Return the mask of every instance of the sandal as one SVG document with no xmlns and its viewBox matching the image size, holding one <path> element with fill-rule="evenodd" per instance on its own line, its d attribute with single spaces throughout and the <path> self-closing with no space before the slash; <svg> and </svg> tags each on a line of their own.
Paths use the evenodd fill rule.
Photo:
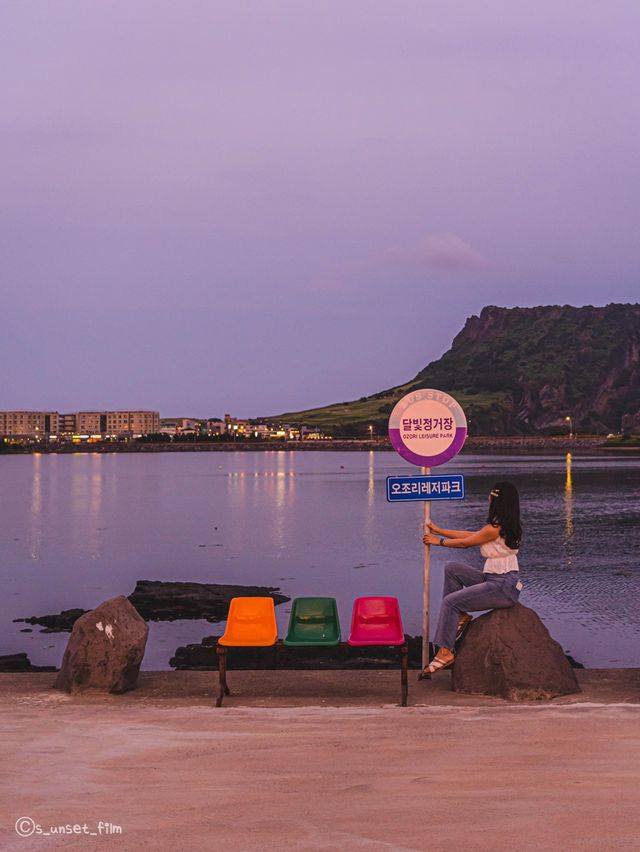
<svg viewBox="0 0 640 852">
<path fill-rule="evenodd" d="M 434 658 L 424 670 L 421 675 L 421 678 L 427 678 L 438 671 L 450 667 L 455 661 L 455 656 L 448 660 L 443 658 L 439 651 Z"/>
</svg>

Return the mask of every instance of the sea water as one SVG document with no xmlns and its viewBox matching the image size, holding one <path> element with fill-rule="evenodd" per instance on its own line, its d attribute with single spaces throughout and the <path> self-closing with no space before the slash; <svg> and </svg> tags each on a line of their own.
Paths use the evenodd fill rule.
<svg viewBox="0 0 640 852">
<path fill-rule="evenodd" d="M 241 452 L 38 455 L 0 456 L 0 655 L 26 651 L 35 665 L 59 665 L 69 634 L 50 634 L 12 619 L 78 607 L 88 609 L 115 595 L 132 593 L 137 579 L 273 585 L 288 595 L 329 595 L 337 598 L 344 636 L 348 629 L 352 600 L 358 595 L 396 595 L 399 599 L 406 633 L 417 634 L 421 628 L 422 574 L 422 504 L 388 504 L 385 494 L 386 476 L 421 472 L 389 452 L 281 451 Z M 640 666 L 640 458 L 591 455 L 461 455 L 436 471 L 465 475 L 466 499 L 432 504 L 433 519 L 442 527 L 475 530 L 486 522 L 488 492 L 495 481 L 508 478 L 520 488 L 524 534 L 519 560 L 525 586 L 520 602 L 535 609 L 565 649 L 586 666 Z M 200 621 L 152 623 L 143 669 L 167 668 L 177 646 L 222 632 L 223 626 Z M 443 564 L 452 557 L 482 567 L 478 549 L 452 552 L 433 547 L 431 565 L 431 620 L 433 629 L 441 592 Z M 286 630 L 289 604 L 276 607 L 280 631 Z"/>
</svg>

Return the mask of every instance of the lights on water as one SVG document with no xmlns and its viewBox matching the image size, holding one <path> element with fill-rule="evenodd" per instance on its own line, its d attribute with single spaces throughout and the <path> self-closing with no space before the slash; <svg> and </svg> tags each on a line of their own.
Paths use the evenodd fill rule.
<svg viewBox="0 0 640 852">
<path fill-rule="evenodd" d="M 572 470 L 572 455 L 569 451 L 566 455 L 566 472 L 564 492 L 564 542 L 567 546 L 571 541 L 574 534 L 573 497 Z"/>
</svg>

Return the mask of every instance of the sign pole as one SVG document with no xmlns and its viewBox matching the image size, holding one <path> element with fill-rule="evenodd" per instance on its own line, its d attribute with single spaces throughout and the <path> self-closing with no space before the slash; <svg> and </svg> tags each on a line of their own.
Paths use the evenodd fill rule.
<svg viewBox="0 0 640 852">
<path fill-rule="evenodd" d="M 412 477 L 387 477 L 387 499 L 392 502 L 408 499 L 424 500 L 423 519 L 423 534 L 428 534 L 431 517 L 430 500 L 435 499 L 460 499 L 464 496 L 462 477 L 430 477 L 431 468 L 444 464 L 456 456 L 463 447 L 467 434 L 467 422 L 464 412 L 458 402 L 449 394 L 433 388 L 421 388 L 407 394 L 396 403 L 389 417 L 388 430 L 391 445 L 403 459 L 422 468 L 422 477 L 413 477 L 414 482 L 401 481 Z M 424 545 L 423 564 L 422 669 L 429 664 L 430 545 Z"/>
<path fill-rule="evenodd" d="M 422 630 L 422 669 L 424 670 L 429 663 L 429 615 L 430 581 L 430 545 L 424 545 L 423 564 L 423 607 Z M 428 525 L 431 519 L 431 505 L 430 501 L 424 501 L 423 506 L 423 534 L 429 534 L 430 530 Z M 430 475 L 431 467 L 422 467 L 422 475 Z"/>
</svg>

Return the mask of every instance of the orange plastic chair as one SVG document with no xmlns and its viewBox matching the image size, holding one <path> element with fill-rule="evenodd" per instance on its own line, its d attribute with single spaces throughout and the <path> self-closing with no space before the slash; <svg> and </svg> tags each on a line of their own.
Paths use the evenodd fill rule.
<svg viewBox="0 0 640 852">
<path fill-rule="evenodd" d="M 231 601 L 224 634 L 218 639 L 217 649 L 220 690 L 216 703 L 217 708 L 222 705 L 223 697 L 230 694 L 226 679 L 227 663 L 227 648 L 232 647 L 266 647 L 275 645 L 277 640 L 277 627 L 274 602 L 272 597 L 235 597 Z"/>
<path fill-rule="evenodd" d="M 354 602 L 350 635 L 347 641 L 350 646 L 399 646 L 401 653 L 401 706 L 407 706 L 408 688 L 408 647 L 405 637 L 397 598 L 388 596 L 381 597 L 359 597 Z"/>
</svg>

